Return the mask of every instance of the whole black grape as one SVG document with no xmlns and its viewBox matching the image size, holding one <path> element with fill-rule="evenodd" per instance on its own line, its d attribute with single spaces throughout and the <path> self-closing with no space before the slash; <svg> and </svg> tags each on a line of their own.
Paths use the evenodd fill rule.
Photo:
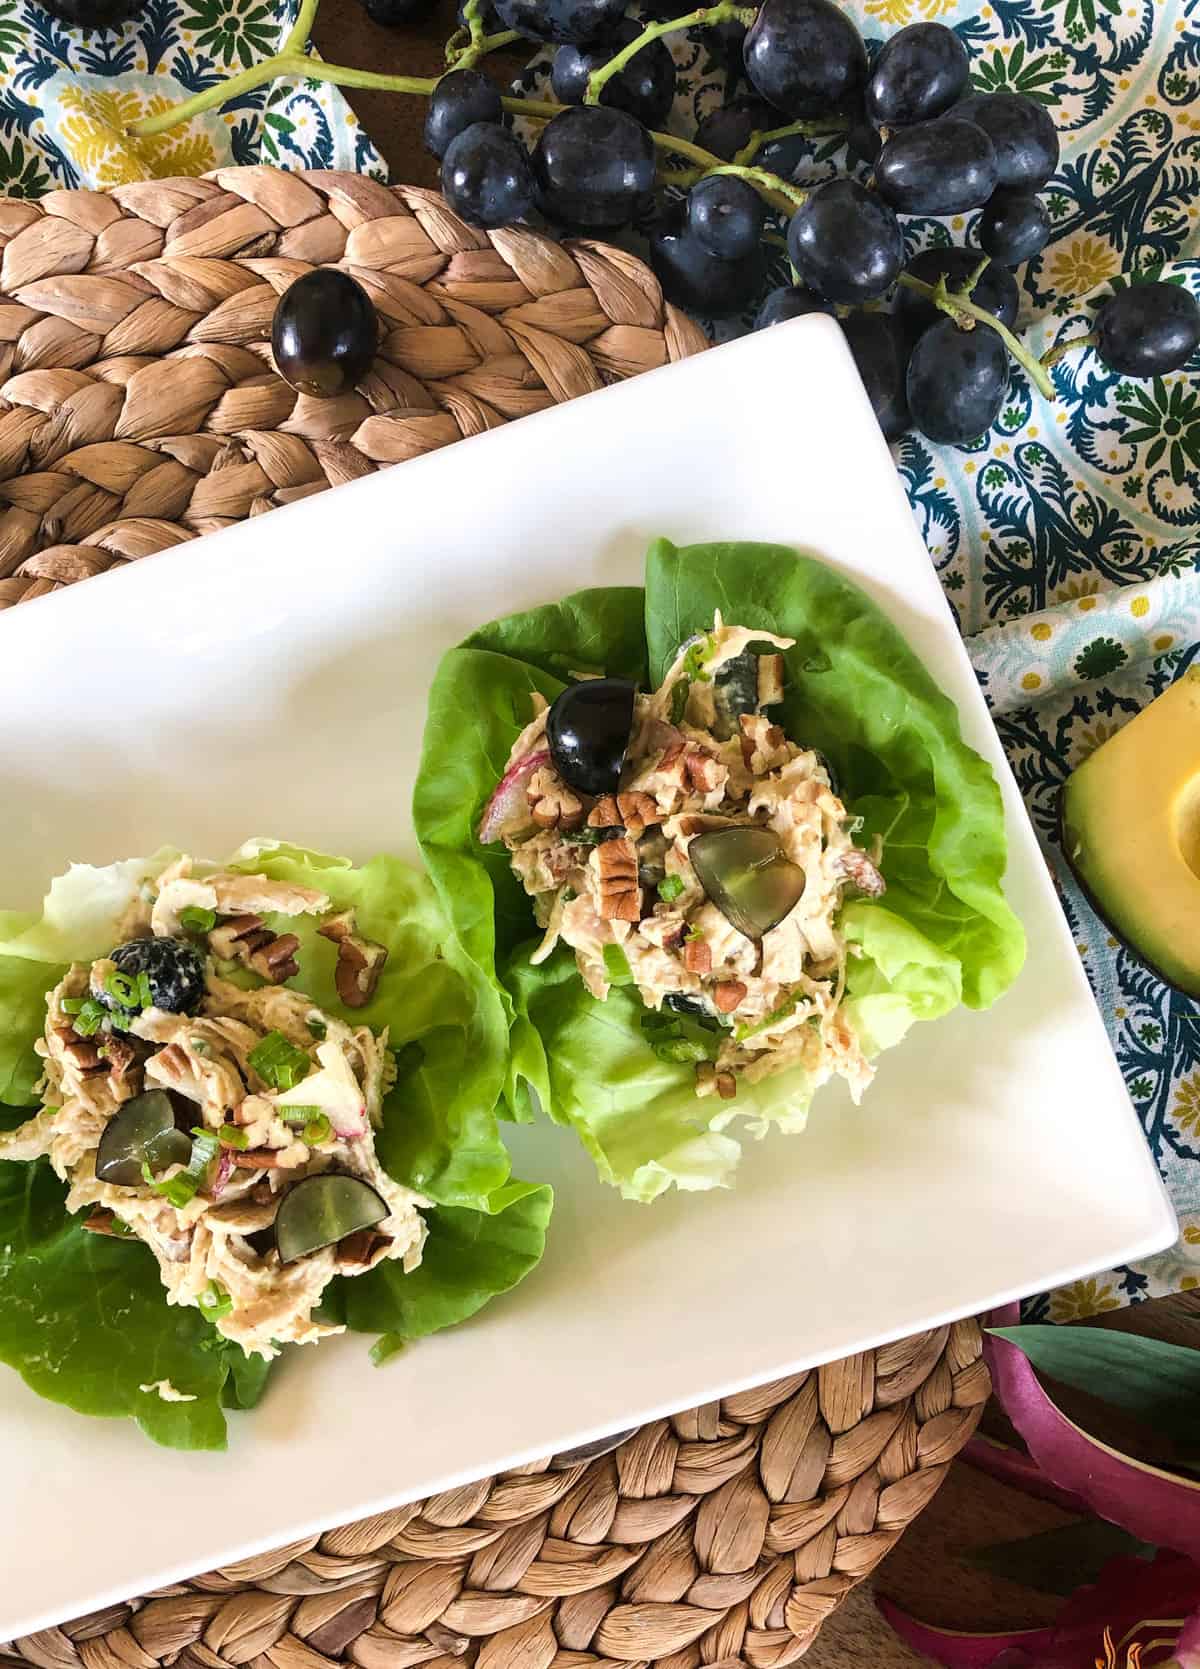
<svg viewBox="0 0 1200 1669">
<path fill-rule="evenodd" d="M 820 115 L 855 93 L 865 79 L 867 62 L 865 46 L 852 20 L 830 0 L 764 0 L 744 42 L 745 71 L 752 85 L 771 104 L 795 120 Z"/>
<path fill-rule="evenodd" d="M 779 286 L 769 292 L 762 303 L 754 323 L 754 330 L 764 329 L 781 322 L 815 313 L 833 315 L 833 307 L 831 303 L 800 285 Z"/>
<path fill-rule="evenodd" d="M 690 312 L 716 317 L 737 313 L 750 305 L 759 292 L 766 277 L 766 257 L 760 241 L 747 255 L 733 260 L 720 259 L 704 247 L 688 229 L 682 204 L 670 204 L 649 236 L 650 263 L 667 300 Z"/>
<path fill-rule="evenodd" d="M 861 303 L 881 295 L 895 281 L 904 262 L 903 235 L 895 215 L 879 197 L 852 179 L 836 178 L 817 186 L 793 215 L 788 228 L 788 253 L 802 283 L 830 300 L 845 303 Z"/>
<path fill-rule="evenodd" d="M 510 225 L 529 216 L 535 205 L 534 181 L 528 156 L 518 139 L 507 129 L 493 122 L 476 122 L 449 142 L 442 160 L 441 186 L 448 205 L 467 222 L 486 228 Z"/>
<path fill-rule="evenodd" d="M 976 270 L 982 258 L 980 252 L 959 247 L 928 248 L 912 258 L 907 269 L 912 276 L 932 286 L 944 275 L 949 290 L 961 288 Z M 996 261 L 991 259 L 976 283 L 970 299 L 1010 328 L 1015 324 L 1019 305 L 1019 290 L 1012 273 Z M 899 287 L 893 303 L 893 313 L 913 340 L 929 327 L 945 316 L 932 302 L 917 292 Z"/>
<path fill-rule="evenodd" d="M 145 0 L 38 0 L 43 9 L 67 24 L 85 30 L 115 28 L 144 11 Z"/>
<path fill-rule="evenodd" d="M 525 38 L 539 42 L 588 44 L 613 37 L 624 14 L 624 0 L 494 0 L 495 10 L 504 28 L 514 30 Z"/>
<path fill-rule="evenodd" d="M 690 191 L 688 199 L 688 230 L 711 253 L 725 259 L 735 259 L 749 254 L 761 237 L 765 216 L 763 200 L 749 182 L 735 176 L 712 175 L 697 183 Z"/>
<path fill-rule="evenodd" d="M 630 62 L 604 85 L 600 103 L 626 112 L 651 129 L 660 127 L 670 112 L 675 94 L 675 63 L 665 42 L 657 39 L 638 51 Z M 566 43 L 557 49 L 551 67 L 552 90 L 557 100 L 565 104 L 583 104 L 591 74 L 609 61 L 615 53 L 642 32 L 633 20 L 623 20 L 611 42 L 586 47 Z"/>
<path fill-rule="evenodd" d="M 271 340 L 275 366 L 280 376 L 298 392 L 316 398 L 331 398 L 351 391 L 371 367 L 378 339 L 378 323 L 375 308 L 365 290 L 348 274 L 334 268 L 318 268 L 295 280 L 281 295 L 273 316 Z"/>
<path fill-rule="evenodd" d="M 1114 293 L 1101 304 L 1093 326 L 1100 358 L 1111 370 L 1134 377 L 1160 376 L 1183 367 L 1200 345 L 1200 304 L 1190 292 L 1177 284 L 1155 282 L 1135 283 Z"/>
<path fill-rule="evenodd" d="M 906 392 L 913 425 L 930 440 L 944 444 L 968 444 L 988 432 L 1000 411 L 1008 386 L 1009 368 L 1007 352 L 997 332 L 982 324 L 963 331 L 950 317 L 943 317 L 920 337 L 912 351 L 907 373 Z"/>
<path fill-rule="evenodd" d="M 907 334 L 891 314 L 854 312 L 842 320 L 842 327 L 880 428 L 889 441 L 896 440 L 909 430 L 912 422 L 907 400 L 906 381 L 911 345 Z"/>
<path fill-rule="evenodd" d="M 765 132 L 782 125 L 776 112 L 760 98 L 744 95 L 710 111 L 699 122 L 695 136 L 696 144 L 725 161 L 731 161 L 746 145 L 755 131 Z"/>
<path fill-rule="evenodd" d="M 1044 105 L 1022 94 L 1007 92 L 970 95 L 954 107 L 953 115 L 973 122 L 987 132 L 996 153 L 997 185 L 1027 193 L 1041 190 L 1058 166 L 1060 151 L 1058 134 L 1052 118 Z"/>
<path fill-rule="evenodd" d="M 501 95 L 496 87 L 485 75 L 474 69 L 453 70 L 441 77 L 430 97 L 424 128 L 425 147 L 440 161 L 452 139 L 476 122 L 499 124 L 503 118 Z"/>
<path fill-rule="evenodd" d="M 364 9 L 374 22 L 390 27 L 400 27 L 425 21 L 435 10 L 438 0 L 362 0 Z"/>
<path fill-rule="evenodd" d="M 654 147 L 646 128 L 625 112 L 599 106 L 573 106 L 549 121 L 541 131 L 531 157 L 541 205 L 548 217 L 563 226 L 605 230 L 617 229 L 633 218 L 642 199 L 653 189 L 656 164 Z"/>
<path fill-rule="evenodd" d="M 876 128 L 862 115 L 852 122 L 846 136 L 846 142 L 849 153 L 852 158 L 869 166 L 873 165 L 881 152 L 883 141 Z"/>
<path fill-rule="evenodd" d="M 1031 259 L 1043 249 L 1051 233 L 1050 213 L 1040 198 L 1026 193 L 998 190 L 983 209 L 976 235 L 982 249 L 998 261 L 1013 268 Z"/>
<path fill-rule="evenodd" d="M 876 127 L 894 127 L 923 121 L 943 113 L 965 93 L 969 77 L 969 59 L 965 48 L 954 30 L 935 22 L 919 22 L 907 26 L 887 40 L 873 63 L 865 91 L 865 114 Z"/>
<path fill-rule="evenodd" d="M 901 213 L 938 215 L 964 213 L 985 203 L 998 185 L 996 154 L 987 133 L 973 123 L 958 117 L 959 106 L 948 116 L 897 131 L 887 139 L 873 168 L 879 194 Z"/>
</svg>

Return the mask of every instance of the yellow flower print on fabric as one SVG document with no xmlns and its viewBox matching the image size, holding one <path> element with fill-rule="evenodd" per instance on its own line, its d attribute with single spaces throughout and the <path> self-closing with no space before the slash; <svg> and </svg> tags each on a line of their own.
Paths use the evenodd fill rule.
<svg viewBox="0 0 1200 1669">
<path fill-rule="evenodd" d="M 1180 1079 L 1176 1089 L 1173 1111 L 1173 1119 L 1180 1129 L 1191 1136 L 1200 1133 L 1200 1072 L 1193 1072 Z"/>
<path fill-rule="evenodd" d="M 867 0 L 866 13 L 888 25 L 901 26 L 912 21 L 937 19 L 955 10 L 954 0 Z"/>
<path fill-rule="evenodd" d="M 1053 287 L 1063 297 L 1084 294 L 1109 279 L 1120 269 L 1120 259 L 1108 243 L 1097 237 L 1083 236 L 1072 240 L 1065 248 L 1057 249 L 1050 265 L 1050 280 Z"/>
<path fill-rule="evenodd" d="M 60 132 L 66 149 L 92 183 L 101 187 L 181 175 L 199 175 L 217 166 L 217 156 L 207 134 L 188 127 L 149 138 L 128 138 L 124 129 L 140 117 L 158 113 L 172 102 L 167 97 L 126 90 L 77 85 L 62 90 Z"/>
<path fill-rule="evenodd" d="M 1056 1323 L 1073 1321 L 1121 1307 L 1112 1285 L 1107 1282 L 1102 1284 L 1096 1277 L 1077 1281 L 1052 1293 L 1050 1304 L 1051 1319 Z"/>
</svg>

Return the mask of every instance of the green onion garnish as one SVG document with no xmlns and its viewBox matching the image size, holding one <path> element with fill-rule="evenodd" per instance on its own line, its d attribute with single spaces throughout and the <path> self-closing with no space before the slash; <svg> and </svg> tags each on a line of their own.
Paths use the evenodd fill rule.
<svg viewBox="0 0 1200 1669">
<path fill-rule="evenodd" d="M 710 1051 L 701 1043 L 684 1037 L 655 1039 L 651 1044 L 654 1053 L 658 1058 L 671 1063 L 699 1062 L 710 1058 Z"/>
<path fill-rule="evenodd" d="M 214 1323 L 231 1312 L 233 1308 L 233 1298 L 214 1281 L 210 1281 L 205 1293 L 198 1297 L 197 1304 L 202 1314 L 209 1322 Z"/>
<path fill-rule="evenodd" d="M 216 922 L 216 911 L 210 908 L 194 906 L 187 906 L 180 911 L 180 923 L 187 931 L 204 934 L 212 930 Z"/>
<path fill-rule="evenodd" d="M 61 1007 L 64 1013 L 75 1015 L 80 1013 L 84 1007 L 87 999 L 81 998 L 66 998 L 61 1001 Z"/>
<path fill-rule="evenodd" d="M 328 1034 L 328 1028 L 325 1021 L 316 1016 L 310 1015 L 307 1019 L 306 1024 L 311 1036 L 317 1041 L 324 1041 Z"/>
<path fill-rule="evenodd" d="M 303 1124 L 320 1115 L 321 1109 L 318 1104 L 287 1104 L 278 1106 L 277 1111 L 285 1123 L 292 1124 Z"/>
<path fill-rule="evenodd" d="M 142 1162 L 142 1178 L 152 1190 L 163 1197 L 177 1210 L 183 1209 L 192 1199 L 206 1180 L 209 1167 L 217 1155 L 220 1144 L 216 1135 L 206 1129 L 196 1128 L 192 1131 L 193 1139 L 192 1152 L 186 1169 L 163 1181 L 156 1180 L 147 1162 Z"/>
<path fill-rule="evenodd" d="M 246 1131 L 235 1125 L 226 1123 L 221 1126 L 218 1135 L 221 1145 L 245 1152 L 249 1147 L 249 1137 Z"/>
<path fill-rule="evenodd" d="M 87 998 L 74 1019 L 74 1030 L 82 1037 L 92 1036 L 99 1030 L 108 1013 L 100 1002 L 94 998 Z"/>
<path fill-rule="evenodd" d="M 135 1232 L 124 1220 L 114 1215 L 109 1227 L 109 1232 L 112 1236 L 120 1238 L 135 1238 Z"/>
<path fill-rule="evenodd" d="M 657 890 L 659 897 L 665 902 L 669 903 L 673 902 L 681 896 L 685 890 L 685 881 L 677 874 L 669 874 L 658 885 Z"/>
<path fill-rule="evenodd" d="M 608 943 L 603 946 L 603 957 L 607 976 L 610 983 L 615 986 L 630 985 L 634 979 L 627 957 L 622 947 L 613 943 Z"/>
<path fill-rule="evenodd" d="M 137 1002 L 140 1007 L 147 1008 L 155 1006 L 148 975 L 144 970 L 137 974 Z"/>
<path fill-rule="evenodd" d="M 703 930 L 697 925 L 693 923 L 689 925 L 685 933 L 685 940 L 692 942 L 703 941 L 705 937 Z"/>
<path fill-rule="evenodd" d="M 292 1089 L 307 1076 L 311 1065 L 310 1058 L 304 1050 L 294 1045 L 279 1031 L 272 1031 L 248 1055 L 248 1063 L 270 1088 L 286 1091 Z"/>
<path fill-rule="evenodd" d="M 381 1336 L 371 1348 L 369 1352 L 369 1357 L 373 1365 L 377 1367 L 381 1366 L 405 1348 L 406 1340 L 400 1335 L 392 1333 Z"/>
<path fill-rule="evenodd" d="M 135 1009 L 138 1002 L 138 988 L 136 980 L 118 970 L 115 970 L 106 977 L 104 984 L 105 991 L 122 1009 Z"/>
<path fill-rule="evenodd" d="M 302 1139 L 308 1146 L 317 1146 L 329 1140 L 332 1134 L 332 1126 L 328 1116 L 323 1113 L 318 1113 L 317 1117 L 305 1124 L 302 1131 Z"/>
<path fill-rule="evenodd" d="M 800 999 L 799 994 L 794 994 L 782 1002 L 776 1009 L 754 1024 L 747 1023 L 735 1027 L 734 1034 L 735 1041 L 741 1042 L 767 1031 L 791 1015 L 798 1006 Z"/>
</svg>

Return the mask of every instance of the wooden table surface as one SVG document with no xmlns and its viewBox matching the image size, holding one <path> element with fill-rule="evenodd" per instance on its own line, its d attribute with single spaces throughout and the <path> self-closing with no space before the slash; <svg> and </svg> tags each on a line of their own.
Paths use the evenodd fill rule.
<svg viewBox="0 0 1200 1669">
<path fill-rule="evenodd" d="M 1051 1620 L 1058 1603 L 972 1570 L 960 1557 L 963 1550 L 1067 1523 L 1068 1515 L 1047 1504 L 1030 1500 L 959 1462 L 940 1492 L 876 1573 L 876 1588 L 928 1620 L 964 1630 L 1037 1625 Z M 324 0 L 315 29 L 315 42 L 325 58 L 393 73 L 434 77 L 444 67 L 443 44 L 455 25 L 453 0 L 441 0 L 433 19 L 420 27 L 391 30 L 372 24 L 357 0 Z M 876 1610 L 870 1583 L 860 1587 L 824 1628 L 805 1659 L 806 1669 L 898 1669 L 929 1662 L 907 1650 L 884 1623 Z M 353 90 L 349 99 L 390 167 L 394 181 L 433 186 L 437 184 L 437 165 L 422 147 L 425 100 L 388 94 Z M 1105 1324 L 1143 1331 L 1200 1347 L 1200 1294 L 1148 1303 L 1103 1319 Z M 1092 1408 L 1093 1429 L 1112 1429 Z M 504 54 L 497 67 L 518 65 L 521 59 Z M 1082 1398 L 1071 1411 L 1085 1407 Z"/>
</svg>

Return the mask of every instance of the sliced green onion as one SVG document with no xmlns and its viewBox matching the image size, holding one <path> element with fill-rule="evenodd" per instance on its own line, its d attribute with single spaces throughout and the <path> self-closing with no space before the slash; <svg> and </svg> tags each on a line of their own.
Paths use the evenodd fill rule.
<svg viewBox="0 0 1200 1669">
<path fill-rule="evenodd" d="M 136 1238 L 135 1232 L 123 1219 L 114 1215 L 109 1227 L 109 1233 L 113 1236 L 119 1238 Z"/>
<path fill-rule="evenodd" d="M 206 1320 L 213 1323 L 230 1313 L 234 1307 L 232 1297 L 227 1293 L 214 1281 L 210 1280 L 206 1292 L 200 1295 L 197 1301 L 198 1307 Z"/>
<path fill-rule="evenodd" d="M 180 923 L 188 931 L 204 934 L 212 930 L 216 922 L 216 911 L 210 908 L 194 906 L 187 906 L 180 911 Z"/>
<path fill-rule="evenodd" d="M 622 947 L 614 943 L 606 943 L 603 947 L 603 958 L 606 972 L 610 985 L 621 986 L 632 984 L 634 979 L 627 957 Z"/>
<path fill-rule="evenodd" d="M 93 998 L 88 998 L 74 1019 L 74 1030 L 82 1037 L 92 1036 L 99 1030 L 108 1013 L 100 1002 Z"/>
<path fill-rule="evenodd" d="M 64 1013 L 75 1015 L 80 1013 L 83 1009 L 87 1000 L 83 998 L 67 998 L 62 1000 L 60 1005 Z"/>
<path fill-rule="evenodd" d="M 277 1108 L 278 1113 L 285 1123 L 292 1124 L 304 1124 L 320 1115 L 321 1109 L 318 1104 L 287 1104 Z"/>
<path fill-rule="evenodd" d="M 688 926 L 684 936 L 686 941 L 693 942 L 703 941 L 705 937 L 703 930 L 696 924 L 693 923 Z"/>
<path fill-rule="evenodd" d="M 115 1008 L 110 1011 L 108 1016 L 112 1029 L 121 1032 L 129 1031 L 137 1017 L 136 1013 L 120 1008 Z"/>
<path fill-rule="evenodd" d="M 669 874 L 658 884 L 657 891 L 659 896 L 664 902 L 671 903 L 680 897 L 685 891 L 685 881 L 677 874 Z"/>
<path fill-rule="evenodd" d="M 310 1058 L 304 1050 L 294 1045 L 279 1031 L 272 1031 L 248 1055 L 248 1063 L 269 1087 L 285 1091 L 292 1089 L 307 1076 L 311 1065 Z"/>
<path fill-rule="evenodd" d="M 134 1009 L 138 1004 L 138 988 L 136 980 L 118 970 L 115 970 L 106 977 L 104 984 L 105 991 L 122 1009 Z"/>
<path fill-rule="evenodd" d="M 316 1117 L 305 1124 L 302 1131 L 302 1139 L 308 1146 L 317 1146 L 329 1140 L 332 1134 L 332 1125 L 327 1115 L 320 1113 Z"/>
<path fill-rule="evenodd" d="M 710 1058 L 710 1051 L 702 1043 L 684 1037 L 655 1039 L 650 1046 L 658 1059 L 673 1063 L 699 1062 Z"/>
<path fill-rule="evenodd" d="M 163 1181 L 156 1180 L 147 1162 L 143 1160 L 141 1168 L 143 1179 L 152 1190 L 163 1197 L 177 1210 L 183 1209 L 194 1197 L 205 1181 L 209 1167 L 219 1151 L 220 1144 L 216 1135 L 205 1129 L 196 1128 L 192 1132 L 194 1138 L 191 1155 L 186 1169 Z"/>
<path fill-rule="evenodd" d="M 245 1152 L 249 1147 L 249 1137 L 246 1131 L 235 1125 L 226 1123 L 219 1128 L 218 1135 L 221 1145 Z"/>
<path fill-rule="evenodd" d="M 684 719 L 690 687 L 687 681 L 682 680 L 673 687 L 671 694 L 671 722 L 675 725 L 679 725 Z"/>
<path fill-rule="evenodd" d="M 139 1006 L 143 1008 L 155 1007 L 153 995 L 150 984 L 148 974 L 143 970 L 137 974 L 137 1001 Z"/>
<path fill-rule="evenodd" d="M 401 1335 L 393 1333 L 382 1335 L 371 1348 L 368 1354 L 373 1365 L 379 1367 L 404 1350 L 406 1341 Z"/>
<path fill-rule="evenodd" d="M 328 1028 L 325 1021 L 316 1016 L 310 1015 L 307 1019 L 306 1024 L 311 1036 L 317 1041 L 324 1041 L 328 1034 Z"/>
<path fill-rule="evenodd" d="M 737 1026 L 734 1031 L 735 1041 L 742 1042 L 771 1029 L 794 1012 L 800 1001 L 800 994 L 793 994 L 760 1021 Z"/>
</svg>

